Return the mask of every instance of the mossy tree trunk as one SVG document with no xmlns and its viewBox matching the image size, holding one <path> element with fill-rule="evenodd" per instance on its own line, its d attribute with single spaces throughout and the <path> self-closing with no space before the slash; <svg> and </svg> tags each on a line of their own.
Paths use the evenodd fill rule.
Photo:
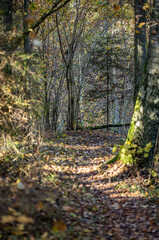
<svg viewBox="0 0 159 240">
<path fill-rule="evenodd" d="M 158 24 L 159 20 L 159 0 L 154 0 L 154 6 L 152 16 L 152 21 L 150 31 L 150 38 L 148 50 L 148 54 L 147 61 L 145 67 L 144 74 L 140 81 L 138 94 L 134 110 L 134 112 L 131 124 L 125 144 L 121 150 L 119 155 L 120 159 L 124 161 L 124 163 L 130 163 L 137 166 L 139 169 L 144 167 L 149 168 L 153 163 L 154 156 L 155 152 L 155 146 L 157 137 L 157 133 L 159 124 L 159 28 Z"/>
</svg>

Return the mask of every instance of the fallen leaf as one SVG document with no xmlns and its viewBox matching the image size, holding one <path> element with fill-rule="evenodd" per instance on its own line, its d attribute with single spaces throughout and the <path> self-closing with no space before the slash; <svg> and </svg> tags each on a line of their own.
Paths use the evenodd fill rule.
<svg viewBox="0 0 159 240">
<path fill-rule="evenodd" d="M 33 218 L 25 216 L 26 215 L 22 215 L 17 218 L 16 219 L 17 222 L 25 224 L 33 224 L 34 222 Z"/>
<path fill-rule="evenodd" d="M 2 224 L 11 223 L 12 223 L 17 219 L 13 216 L 7 215 L 6 216 L 2 216 L 1 221 Z"/>
<path fill-rule="evenodd" d="M 72 211 L 72 207 L 68 206 L 64 206 L 61 208 L 65 211 L 70 212 Z"/>
<path fill-rule="evenodd" d="M 92 231 L 89 229 L 85 229 L 84 232 L 86 233 L 90 233 Z"/>
<path fill-rule="evenodd" d="M 58 222 L 54 223 L 54 227 L 52 229 L 53 232 L 65 231 L 67 227 L 66 225 L 65 225 L 63 220 L 59 220 L 61 221 L 56 221 Z"/>
<path fill-rule="evenodd" d="M 115 4 L 113 6 L 116 11 L 120 10 L 120 6 Z"/>
<path fill-rule="evenodd" d="M 46 239 L 48 236 L 48 232 L 44 232 L 41 237 L 41 239 Z"/>
</svg>

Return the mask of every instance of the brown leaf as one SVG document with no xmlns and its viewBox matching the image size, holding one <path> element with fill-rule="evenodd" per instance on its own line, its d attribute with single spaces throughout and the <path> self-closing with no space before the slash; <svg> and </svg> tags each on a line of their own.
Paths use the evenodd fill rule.
<svg viewBox="0 0 159 240">
<path fill-rule="evenodd" d="M 52 229 L 53 232 L 65 231 L 67 227 L 66 225 L 65 225 L 63 220 L 59 220 L 61 221 L 56 221 L 58 222 L 54 223 L 54 227 Z"/>
<path fill-rule="evenodd" d="M 40 200 L 36 206 L 35 206 L 37 211 L 40 211 L 44 209 L 44 206 L 42 202 Z"/>
<path fill-rule="evenodd" d="M 120 6 L 116 4 L 113 5 L 113 6 L 116 11 L 120 10 Z"/>
</svg>

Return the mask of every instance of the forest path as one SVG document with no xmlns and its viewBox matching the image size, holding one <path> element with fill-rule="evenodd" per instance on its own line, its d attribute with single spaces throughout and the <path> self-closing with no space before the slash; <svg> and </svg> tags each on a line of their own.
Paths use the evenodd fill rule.
<svg viewBox="0 0 159 240">
<path fill-rule="evenodd" d="M 3 176 L 0 180 L 0 185 L 1 191 L 0 195 L 1 215 L 1 239 L 26 239 L 35 240 L 39 239 L 94 240 L 124 240 L 128 239 L 149 240 L 155 240 L 159 239 L 159 203 L 157 199 L 153 198 L 153 203 L 147 190 L 141 188 L 142 185 L 140 176 L 136 177 L 129 176 L 129 171 L 124 171 L 122 163 L 113 164 L 107 169 L 103 163 L 110 159 L 113 145 L 119 141 L 117 134 L 107 132 L 103 130 L 97 130 L 95 131 L 86 131 L 58 133 L 47 133 L 38 150 L 35 144 L 33 146 L 27 145 L 27 151 L 23 160 L 19 163 L 15 161 L 13 166 L 10 167 L 10 171 L 6 173 L 3 166 L 1 172 Z"/>
</svg>

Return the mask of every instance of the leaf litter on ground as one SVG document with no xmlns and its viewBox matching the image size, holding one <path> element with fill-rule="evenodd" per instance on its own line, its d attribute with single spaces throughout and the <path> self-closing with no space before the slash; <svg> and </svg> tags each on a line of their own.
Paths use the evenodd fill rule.
<svg viewBox="0 0 159 240">
<path fill-rule="evenodd" d="M 22 146 L 24 155 L 13 161 L 12 154 L 6 159 L 1 159 L 0 180 L 0 198 L 1 214 L 0 236 L 2 240 L 23 239 L 47 239 L 86 240 L 106 239 L 110 240 L 127 239 L 155 240 L 159 239 L 159 201 L 152 185 L 148 188 L 145 188 L 142 177 L 137 175 L 132 175 L 130 169 L 126 168 L 122 163 L 118 162 L 108 166 L 104 164 L 112 158 L 112 148 L 115 143 L 119 144 L 119 135 L 101 130 L 88 131 L 68 131 L 60 134 L 51 132 L 48 132 L 39 148 L 39 152 L 37 156 L 37 148 L 36 144 Z"/>
</svg>

